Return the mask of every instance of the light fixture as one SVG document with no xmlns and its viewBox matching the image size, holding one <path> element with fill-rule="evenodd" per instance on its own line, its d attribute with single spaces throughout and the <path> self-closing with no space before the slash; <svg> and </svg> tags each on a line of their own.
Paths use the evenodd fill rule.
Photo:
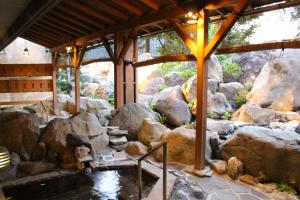
<svg viewBox="0 0 300 200">
<path fill-rule="evenodd" d="M 8 151 L 5 147 L 1 146 L 0 147 L 0 169 L 2 169 L 10 165 L 10 155 Z"/>
<path fill-rule="evenodd" d="M 24 56 L 29 56 L 29 51 L 27 47 L 27 41 L 25 39 L 25 47 L 23 52 Z"/>
<path fill-rule="evenodd" d="M 72 52 L 72 46 L 66 46 L 66 52 L 68 53 Z"/>
<path fill-rule="evenodd" d="M 187 20 L 188 25 L 189 24 L 193 24 L 197 23 L 198 15 L 198 14 L 191 11 L 189 11 L 185 16 Z"/>
</svg>

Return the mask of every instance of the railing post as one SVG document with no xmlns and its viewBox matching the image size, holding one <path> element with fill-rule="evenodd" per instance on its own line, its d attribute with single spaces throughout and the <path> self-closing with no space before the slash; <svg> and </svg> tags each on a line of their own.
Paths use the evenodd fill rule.
<svg viewBox="0 0 300 200">
<path fill-rule="evenodd" d="M 142 165 L 141 167 L 142 163 L 141 162 L 143 161 L 139 160 L 138 163 L 138 198 L 139 200 L 142 199 Z"/>
<path fill-rule="evenodd" d="M 164 143 L 163 146 L 163 200 L 167 200 L 167 143 Z"/>
</svg>

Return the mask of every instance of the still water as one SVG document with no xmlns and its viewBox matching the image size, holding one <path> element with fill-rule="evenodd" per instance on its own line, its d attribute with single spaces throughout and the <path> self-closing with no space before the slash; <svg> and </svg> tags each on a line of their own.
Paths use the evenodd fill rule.
<svg viewBox="0 0 300 200">
<path fill-rule="evenodd" d="M 70 175 L 41 182 L 37 182 L 24 185 L 21 185 L 9 188 L 4 188 L 4 194 L 7 199 L 14 200 L 118 200 L 116 199 L 125 200 L 129 200 L 138 199 L 137 174 L 137 169 L 132 167 L 117 170 L 95 171 L 88 175 L 80 174 Z M 147 196 L 157 179 L 148 174 L 143 171 L 143 197 Z"/>
</svg>

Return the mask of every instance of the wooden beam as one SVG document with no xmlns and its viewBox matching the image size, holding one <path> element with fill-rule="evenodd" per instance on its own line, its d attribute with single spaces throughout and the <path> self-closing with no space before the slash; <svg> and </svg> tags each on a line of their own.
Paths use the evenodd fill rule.
<svg viewBox="0 0 300 200">
<path fill-rule="evenodd" d="M 73 38 L 69 35 L 62 33 L 59 31 L 57 31 L 53 29 L 52 28 L 45 25 L 37 24 L 35 24 L 32 28 L 43 31 L 44 32 L 48 32 L 49 34 L 53 34 L 61 38 L 66 41 L 70 40 L 71 39 Z"/>
<path fill-rule="evenodd" d="M 4 102 L 0 102 L 0 105 L 21 105 L 36 104 L 40 104 L 41 101 L 33 100 L 32 101 L 30 100 L 26 101 L 14 101 Z M 53 103 L 53 100 L 42 100 L 44 104 L 45 103 Z"/>
<path fill-rule="evenodd" d="M 35 23 L 50 10 L 62 1 L 60 0 L 31 0 L 27 6 L 14 22 L 9 28 L 5 35 L 1 38 L 0 45 L 0 50 L 2 50 L 3 49 L 15 39 L 20 36 L 24 32 L 31 26 Z"/>
<path fill-rule="evenodd" d="M 53 38 L 54 39 L 58 42 L 67 41 L 71 38 L 70 37 L 66 37 L 65 35 L 56 34 L 52 32 L 42 29 L 41 29 L 36 26 L 34 26 L 29 29 L 35 32 L 39 32 L 38 33 L 47 37 Z"/>
<path fill-rule="evenodd" d="M 56 78 L 57 66 L 59 55 L 59 53 L 52 53 L 52 80 L 53 96 L 53 107 L 54 113 L 57 109 L 57 93 Z"/>
<path fill-rule="evenodd" d="M 159 11 L 142 16 L 138 18 L 136 18 L 129 22 L 127 21 L 123 23 L 117 24 L 114 26 L 110 28 L 84 36 L 79 38 L 74 41 L 75 44 L 80 46 L 92 41 L 93 41 L 106 36 L 112 34 L 116 32 L 120 32 L 132 29 L 132 27 L 138 27 L 159 21 L 167 19 L 171 19 L 176 17 L 183 16 L 186 14 L 185 8 L 198 5 L 201 6 L 201 4 L 193 2 L 186 1 L 182 1 L 182 2 L 177 4 L 162 8 Z M 60 50 L 64 49 L 67 44 L 63 44 L 51 49 L 52 52 L 62 51 Z M 204 5 L 204 2 L 200 2 L 203 3 Z M 204 6 L 203 4 L 202 7 Z"/>
<path fill-rule="evenodd" d="M 240 0 L 238 4 L 234 9 L 234 11 L 223 23 L 218 31 L 206 47 L 205 50 L 205 58 L 208 58 L 218 46 L 226 36 L 227 34 L 231 29 L 236 21 L 246 8 L 248 4 L 248 0 Z"/>
<path fill-rule="evenodd" d="M 104 23 L 109 24 L 114 24 L 115 22 L 115 21 L 103 14 L 97 11 L 92 8 L 89 7 L 84 4 L 77 1 L 66 1 L 66 3 L 76 9 L 77 9 L 82 12 L 95 17 L 100 20 Z"/>
<path fill-rule="evenodd" d="M 70 30 L 67 28 L 58 26 L 55 24 L 53 24 L 53 23 L 46 20 L 42 20 L 37 23 L 44 26 L 47 26 L 56 31 L 60 32 L 60 33 L 69 35 L 73 38 L 80 37 L 81 34 L 76 32 L 74 32 Z"/>
<path fill-rule="evenodd" d="M 207 66 L 205 63 L 205 48 L 207 44 L 208 40 L 208 15 L 207 10 L 203 10 L 199 12 L 199 18 L 197 24 L 197 90 L 196 113 L 196 130 L 195 153 L 195 169 L 200 170 L 204 169 L 206 161 L 205 159 L 206 145 L 206 127 L 207 105 L 207 81 L 208 73 Z"/>
<path fill-rule="evenodd" d="M 143 15 L 144 11 L 143 13 L 143 10 L 142 10 L 126 1 L 127 0 L 111 0 L 116 4 L 117 4 L 122 7 L 133 13 L 138 16 L 139 16 Z"/>
<path fill-rule="evenodd" d="M 33 31 L 34 30 L 29 30 L 25 33 L 23 34 L 30 36 L 34 39 L 41 39 L 39 40 L 44 41 L 46 42 L 54 45 L 60 42 L 55 40 L 56 39 L 50 38 L 49 38 Z"/>
<path fill-rule="evenodd" d="M 124 71 L 123 62 L 119 63 L 118 62 L 114 62 L 114 90 L 115 104 L 115 108 L 120 108 L 124 103 Z M 121 35 L 121 33 L 115 33 L 114 36 L 114 58 L 118 58 L 118 56 L 120 53 L 123 47 L 123 43 Z"/>
<path fill-rule="evenodd" d="M 170 62 L 183 61 L 195 61 L 197 60 L 195 56 L 194 55 L 190 55 L 181 54 L 177 55 L 172 55 L 162 56 L 151 59 L 144 61 L 138 62 L 133 64 L 134 69 L 135 68 L 151 65 L 162 63 Z"/>
<path fill-rule="evenodd" d="M 197 54 L 197 46 L 194 41 L 190 38 L 189 37 L 183 30 L 180 24 L 176 22 L 172 22 L 172 21 L 170 22 L 174 28 L 175 31 L 178 35 L 183 41 L 191 52 L 196 56 Z"/>
<path fill-rule="evenodd" d="M 104 46 L 106 49 L 106 50 L 109 55 L 110 59 L 114 62 L 115 62 L 116 58 L 115 59 L 114 53 L 108 41 L 104 36 L 102 39 L 102 40 L 104 44 Z"/>
<path fill-rule="evenodd" d="M 153 9 L 157 11 L 158 9 L 159 11 L 160 5 L 155 2 L 151 0 L 141 0 L 144 4 Z"/>
<path fill-rule="evenodd" d="M 286 41 L 272 42 L 257 44 L 249 44 L 240 46 L 236 46 L 221 48 L 217 49 L 215 53 L 218 54 L 219 54 L 240 53 L 254 51 L 260 51 L 278 49 L 283 49 L 296 48 L 300 48 L 300 41 L 298 40 L 288 40 Z"/>
<path fill-rule="evenodd" d="M 92 6 L 94 6 L 106 12 L 107 13 L 117 17 L 118 18 L 122 19 L 123 20 L 127 20 L 130 18 L 127 15 L 115 8 L 111 6 L 110 6 L 106 3 L 102 2 L 98 0 L 91 0 L 87 1 L 88 4 Z"/>
<path fill-rule="evenodd" d="M 71 8 L 67 7 L 63 5 L 60 5 L 62 6 L 56 8 L 59 12 L 64 13 L 65 13 L 71 16 L 75 19 L 80 21 L 81 20 L 88 25 L 90 25 L 97 29 L 103 29 L 104 27 L 102 24 L 88 16 L 85 15 L 81 13 L 79 13 L 75 10 Z"/>
<path fill-rule="evenodd" d="M 100 59 L 95 59 L 83 62 L 82 63 L 81 65 L 87 65 L 92 63 L 101 62 L 113 62 L 113 60 L 109 58 L 98 58 Z"/>
</svg>

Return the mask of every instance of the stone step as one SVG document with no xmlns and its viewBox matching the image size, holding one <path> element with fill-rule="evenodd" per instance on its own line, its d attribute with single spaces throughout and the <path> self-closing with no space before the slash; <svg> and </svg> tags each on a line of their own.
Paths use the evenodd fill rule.
<svg viewBox="0 0 300 200">
<path fill-rule="evenodd" d="M 119 126 L 108 126 L 106 127 L 108 131 L 114 130 L 115 129 L 119 129 Z"/>
<path fill-rule="evenodd" d="M 112 129 L 114 130 L 109 130 L 108 133 L 109 135 L 114 136 L 127 136 L 128 134 L 128 130 Z"/>
<path fill-rule="evenodd" d="M 124 136 L 120 137 L 110 138 L 109 142 L 113 145 L 121 145 L 127 143 L 127 138 Z"/>
<path fill-rule="evenodd" d="M 127 145 L 126 142 L 125 144 L 119 145 L 111 145 L 112 148 L 118 151 L 122 151 L 125 150 L 125 149 Z"/>
</svg>

